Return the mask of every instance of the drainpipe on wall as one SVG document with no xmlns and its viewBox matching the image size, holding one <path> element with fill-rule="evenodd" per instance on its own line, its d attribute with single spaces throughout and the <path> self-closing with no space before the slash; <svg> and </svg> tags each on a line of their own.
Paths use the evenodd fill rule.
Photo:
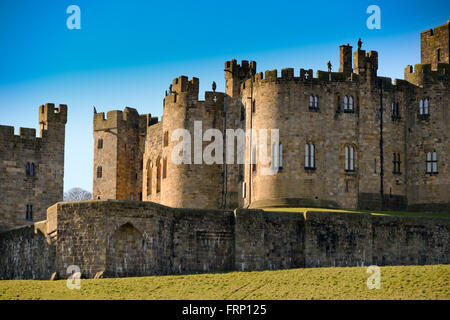
<svg viewBox="0 0 450 320">
<path fill-rule="evenodd" d="M 384 181 L 384 166 L 383 145 L 383 83 L 381 78 L 380 81 L 380 132 L 380 192 L 381 210 L 384 210 L 385 205 L 384 200 L 384 185 L 383 187 Z"/>
</svg>

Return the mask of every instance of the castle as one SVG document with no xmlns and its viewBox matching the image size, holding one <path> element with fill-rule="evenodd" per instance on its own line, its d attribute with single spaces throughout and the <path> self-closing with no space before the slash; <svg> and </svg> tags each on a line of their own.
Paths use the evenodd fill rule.
<svg viewBox="0 0 450 320">
<path fill-rule="evenodd" d="M 431 217 L 398 217 L 363 213 L 315 212 L 263 212 L 262 207 L 313 206 L 335 208 L 385 208 L 448 212 L 450 207 L 448 154 L 450 117 L 450 54 L 449 47 L 450 27 L 449 23 L 421 33 L 421 64 L 405 67 L 405 80 L 392 80 L 377 75 L 378 56 L 375 51 L 366 52 L 359 47 L 353 54 L 351 45 L 340 46 L 340 72 L 319 71 L 314 79 L 312 70 L 301 69 L 298 78 L 292 69 L 283 69 L 279 78 L 276 70 L 256 73 L 256 62 L 225 62 L 226 93 L 206 92 L 204 101 L 199 101 L 199 79 L 176 78 L 164 100 L 162 121 L 149 115 L 140 115 L 133 109 L 94 114 L 94 172 L 92 201 L 62 202 L 64 162 L 64 135 L 68 107 L 49 104 L 40 107 L 41 138 L 36 138 L 33 129 L 20 129 L 20 136 L 15 136 L 13 127 L 0 127 L 0 225 L 7 230 L 0 232 L 0 279 L 44 279 L 67 278 L 75 266 L 83 277 L 116 277 L 240 270 L 244 271 L 307 267 L 450 264 L 450 219 Z M 279 141 L 274 145 L 266 143 L 278 170 L 273 174 L 264 174 L 264 164 L 254 160 L 259 153 L 252 135 L 244 137 L 244 161 L 240 164 L 237 151 L 230 163 L 176 164 L 172 159 L 179 141 L 172 139 L 174 130 L 183 129 L 194 133 L 199 120 L 204 130 L 211 128 L 223 132 L 227 129 L 279 129 Z M 230 153 L 229 137 L 225 135 L 223 154 Z M 203 137 L 199 147 L 209 148 L 209 141 Z M 183 155 L 196 150 L 183 149 Z"/>
<path fill-rule="evenodd" d="M 339 72 L 318 71 L 314 79 L 312 70 L 300 69 L 299 75 L 291 68 L 283 69 L 280 76 L 276 70 L 257 73 L 255 62 L 230 60 L 225 63 L 226 92 L 205 92 L 205 101 L 199 100 L 199 79 L 182 76 L 173 80 L 170 91 L 166 94 L 161 122 L 149 114 L 141 115 L 133 108 L 105 113 L 94 113 L 94 164 L 93 199 L 143 200 L 181 208 L 253 208 L 282 206 L 433 211 L 448 211 L 450 206 L 449 144 L 450 112 L 450 72 L 449 35 L 450 23 L 421 32 L 421 64 L 405 67 L 405 80 L 395 80 L 377 75 L 378 55 L 376 51 L 367 52 L 359 47 L 353 54 L 350 44 L 340 46 L 340 63 Z M 264 129 L 279 129 L 279 145 L 275 148 L 269 144 L 266 148 L 279 156 L 280 170 L 274 175 L 261 175 L 264 166 L 251 158 L 257 158 L 256 143 L 247 137 L 245 141 L 245 163 L 239 164 L 235 155 L 233 164 L 174 164 L 170 157 L 179 142 L 171 139 L 172 133 L 178 128 L 187 129 L 193 136 L 195 121 L 201 121 L 202 129 L 214 128 L 223 132 L 227 129 L 259 130 Z M 226 154 L 229 140 L 225 137 L 223 143 Z M 203 148 L 209 144 L 203 140 Z"/>
</svg>

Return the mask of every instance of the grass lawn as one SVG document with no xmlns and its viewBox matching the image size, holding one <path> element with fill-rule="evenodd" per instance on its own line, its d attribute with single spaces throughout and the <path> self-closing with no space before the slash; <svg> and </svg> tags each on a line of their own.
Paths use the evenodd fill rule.
<svg viewBox="0 0 450 320">
<path fill-rule="evenodd" d="M 347 213 L 369 213 L 377 215 L 381 215 L 404 216 L 414 216 L 435 217 L 445 217 L 450 218 L 450 212 L 446 213 L 433 213 L 411 212 L 389 211 L 380 211 L 358 210 L 344 210 L 336 209 L 314 208 L 264 208 L 263 211 L 272 211 L 295 212 L 318 211 L 338 212 Z"/>
<path fill-rule="evenodd" d="M 219 299 L 361 299 L 450 299 L 450 265 L 437 265 L 435 266 L 403 266 L 381 267 L 381 288 L 369 290 L 366 284 L 369 275 L 364 267 L 318 268 L 252 272 L 238 272 L 207 274 L 110 279 L 81 279 L 81 290 L 68 290 L 65 280 L 54 281 L 12 280 L 0 281 L 0 299 L 172 299 L 200 299 L 204 300 Z"/>
</svg>

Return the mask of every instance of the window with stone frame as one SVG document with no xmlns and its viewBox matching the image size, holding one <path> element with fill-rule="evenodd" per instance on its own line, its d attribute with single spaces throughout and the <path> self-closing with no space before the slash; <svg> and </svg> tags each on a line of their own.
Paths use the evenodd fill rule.
<svg viewBox="0 0 450 320">
<path fill-rule="evenodd" d="M 167 178 L 167 158 L 166 156 L 163 160 L 163 173 L 162 178 L 165 179 Z"/>
<path fill-rule="evenodd" d="M 429 115 L 429 98 L 423 98 L 425 99 L 420 99 L 419 104 L 419 118 L 422 119 L 428 119 Z"/>
<path fill-rule="evenodd" d="M 434 149 L 434 151 L 430 151 L 426 153 L 426 173 L 429 174 L 436 174 L 438 173 L 437 162 L 437 153 Z"/>
<path fill-rule="evenodd" d="M 401 164 L 400 153 L 393 153 L 393 174 L 401 174 Z"/>
<path fill-rule="evenodd" d="M 314 170 L 316 169 L 315 164 L 315 147 L 313 143 L 307 143 L 305 146 L 305 169 L 308 170 Z"/>
<path fill-rule="evenodd" d="M 103 139 L 98 139 L 98 143 L 97 147 L 98 149 L 102 149 L 103 147 Z"/>
<path fill-rule="evenodd" d="M 152 193 L 152 163 L 149 159 L 147 162 L 147 180 L 146 178 L 147 186 L 147 196 L 151 195 Z"/>
<path fill-rule="evenodd" d="M 312 111 L 318 111 L 319 109 L 319 97 L 316 95 L 310 95 L 309 100 L 309 110 Z"/>
<path fill-rule="evenodd" d="M 102 168 L 103 167 L 99 166 L 97 168 L 97 176 L 98 180 L 100 178 L 102 178 Z"/>
<path fill-rule="evenodd" d="M 272 151 L 271 153 L 272 157 L 271 162 L 273 171 L 274 170 L 276 170 L 281 171 L 283 168 L 283 146 L 280 142 L 278 145 L 274 143 L 273 145 L 272 143 Z"/>
<path fill-rule="evenodd" d="M 27 204 L 26 207 L 26 220 L 28 220 L 32 221 L 33 219 L 33 205 L 29 204 Z"/>
<path fill-rule="evenodd" d="M 353 96 L 349 96 L 345 95 L 344 98 L 344 113 L 353 113 L 354 111 L 354 100 Z"/>
<path fill-rule="evenodd" d="M 165 131 L 164 134 L 164 147 L 167 147 L 169 144 L 169 135 L 168 131 Z"/>
<path fill-rule="evenodd" d="M 158 157 L 156 163 L 156 193 L 159 193 L 161 190 L 161 178 L 162 174 L 161 157 Z"/>
<path fill-rule="evenodd" d="M 345 171 L 348 172 L 354 172 L 355 170 L 355 163 L 354 165 L 355 153 L 354 146 L 350 145 L 346 145 L 345 148 Z"/>
<path fill-rule="evenodd" d="M 398 120 L 400 119 L 399 104 L 399 102 L 397 102 L 393 101 L 391 107 L 391 117 L 393 121 Z"/>
</svg>

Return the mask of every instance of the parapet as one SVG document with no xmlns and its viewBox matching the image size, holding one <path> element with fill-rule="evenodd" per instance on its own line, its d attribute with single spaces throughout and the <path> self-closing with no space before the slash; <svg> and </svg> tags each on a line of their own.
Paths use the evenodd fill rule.
<svg viewBox="0 0 450 320">
<path fill-rule="evenodd" d="M 354 53 L 354 65 L 355 73 L 359 75 L 364 76 L 368 73 L 372 74 L 372 75 L 376 76 L 377 71 L 378 67 L 378 55 L 377 51 L 370 51 L 366 54 L 365 50 L 358 49 Z"/>
<path fill-rule="evenodd" d="M 231 61 L 226 61 L 225 64 L 225 78 L 229 78 L 230 76 L 242 80 L 244 80 L 248 78 L 256 73 L 256 64 L 255 60 L 250 62 L 246 60 L 242 60 L 240 65 L 238 64 L 236 59 L 232 59 Z"/>
<path fill-rule="evenodd" d="M 105 118 L 105 112 L 94 113 L 94 117 L 93 122 L 94 131 L 98 131 L 110 129 L 117 128 L 121 125 L 121 123 L 136 127 L 140 127 L 141 117 L 151 117 L 151 114 L 146 115 L 139 115 L 136 109 L 127 107 L 123 111 L 117 110 L 107 111 L 107 117 Z"/>
<path fill-rule="evenodd" d="M 0 125 L 0 140 L 3 141 L 12 141 L 14 138 L 17 142 L 22 139 L 31 140 L 39 140 L 40 138 L 36 136 L 36 129 L 32 128 L 19 128 L 19 135 L 15 135 L 14 132 L 14 127 L 12 126 L 6 126 Z"/>
<path fill-rule="evenodd" d="M 446 63 L 438 63 L 436 71 L 432 70 L 432 65 L 428 63 L 426 64 L 417 64 L 413 67 L 409 64 L 404 70 L 404 76 L 405 80 L 409 82 L 418 86 L 424 86 L 428 84 L 443 82 L 447 83 L 450 82 L 450 64 Z"/>
<path fill-rule="evenodd" d="M 174 79 L 172 83 L 172 90 L 171 94 L 176 93 L 174 94 L 185 93 L 183 92 L 189 93 L 194 97 L 198 97 L 199 89 L 199 79 L 194 77 L 189 81 L 187 76 L 181 76 L 179 77 Z"/>
<path fill-rule="evenodd" d="M 39 109 L 39 122 L 41 123 L 45 123 L 47 124 L 51 122 L 56 123 L 66 124 L 67 122 L 67 105 L 63 104 L 59 105 L 58 109 L 55 109 L 55 105 L 52 103 L 46 103 L 45 105 L 41 105 Z"/>
</svg>

